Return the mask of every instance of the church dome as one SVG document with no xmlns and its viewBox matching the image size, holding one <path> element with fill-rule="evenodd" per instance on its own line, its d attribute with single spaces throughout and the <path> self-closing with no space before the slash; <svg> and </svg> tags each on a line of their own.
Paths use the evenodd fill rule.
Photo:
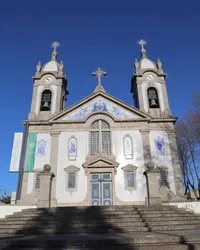
<svg viewBox="0 0 200 250">
<path fill-rule="evenodd" d="M 142 58 L 140 62 L 140 67 L 142 70 L 145 69 L 156 69 L 156 65 L 150 60 L 147 58 Z"/>
<path fill-rule="evenodd" d="M 44 72 L 59 71 L 59 63 L 57 61 L 53 60 L 50 61 L 44 65 L 42 71 Z"/>
</svg>

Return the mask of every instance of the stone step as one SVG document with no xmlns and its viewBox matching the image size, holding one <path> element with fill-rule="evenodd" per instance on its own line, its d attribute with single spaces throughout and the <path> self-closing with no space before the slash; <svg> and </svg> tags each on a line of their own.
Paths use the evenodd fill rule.
<svg viewBox="0 0 200 250">
<path fill-rule="evenodd" d="M 12 219 L 14 218 L 8 219 L 0 219 L 0 225 L 9 224 L 23 224 L 25 225 L 29 223 L 37 223 L 41 221 L 41 220 L 45 223 L 49 222 L 54 223 L 79 223 L 86 220 L 84 219 L 86 218 L 75 218 L 71 220 L 65 218 L 58 220 L 53 220 L 49 221 L 49 218 L 46 218 L 42 217 L 44 218 L 40 218 L 32 220 L 31 220 L 28 218 L 20 218 Z M 137 222 L 142 222 L 142 219 L 139 217 L 125 217 L 115 218 L 110 217 L 112 218 L 105 218 L 103 221 L 107 220 L 105 221 L 108 223 L 132 222 L 139 223 Z M 92 218 L 92 220 L 90 219 L 89 221 L 96 223 L 102 222 L 102 218 Z"/>
<path fill-rule="evenodd" d="M 190 225 L 188 224 L 183 225 L 185 224 L 181 225 L 168 225 L 152 226 L 154 225 L 148 226 L 154 231 L 166 231 L 185 230 L 200 229 L 200 224 L 195 225 L 195 224 Z"/>
<path fill-rule="evenodd" d="M 69 220 L 73 220 L 73 218 L 79 219 L 83 219 L 84 217 L 85 221 L 87 218 L 88 220 L 99 219 L 103 220 L 111 218 L 131 218 L 129 217 L 136 218 L 141 218 L 141 216 L 136 214 L 132 214 L 114 215 L 103 215 L 105 216 L 99 215 L 90 215 L 92 216 L 86 215 L 77 215 L 73 217 L 74 216 L 64 216 L 66 217 L 56 215 L 48 216 L 38 216 L 36 215 L 28 216 L 21 214 L 23 215 L 17 216 L 6 216 L 5 220 L 6 219 L 13 220 L 13 221 L 18 220 L 22 220 L 20 219 L 27 220 L 25 219 L 30 220 L 42 219 L 47 220 L 60 220 L 62 221 L 64 219 Z"/>
<path fill-rule="evenodd" d="M 0 234 L 26 234 L 30 235 L 37 234 L 74 234 L 74 233 L 78 234 L 93 233 L 97 234 L 102 233 L 125 233 L 130 232 L 128 233 L 139 232 L 147 232 L 149 228 L 145 227 L 134 227 L 116 228 L 111 227 L 113 226 L 107 227 L 98 227 L 98 224 L 96 227 L 92 227 L 76 228 L 70 227 L 65 229 L 47 228 L 42 229 L 38 227 L 32 228 L 23 228 L 18 230 L 13 228 L 1 228 L 0 230 Z"/>
<path fill-rule="evenodd" d="M 36 212 L 34 211 L 41 212 L 52 212 L 54 213 L 59 211 L 60 212 L 64 212 L 64 213 L 68 212 L 72 212 L 74 211 L 78 212 L 95 211 L 95 212 L 102 211 L 128 211 L 128 210 L 132 211 L 138 209 L 134 206 L 130 206 L 132 205 L 128 206 L 95 206 L 91 207 L 87 206 L 83 207 L 62 207 L 44 208 L 26 209 L 22 210 L 22 212 Z"/>
<path fill-rule="evenodd" d="M 19 212 L 12 215 L 8 215 L 7 217 L 13 217 L 21 215 L 26 216 L 68 216 L 66 215 L 72 216 L 76 215 L 77 216 L 90 216 L 97 215 L 101 216 L 108 215 L 122 215 L 129 214 L 134 215 L 138 215 L 140 214 L 136 211 L 110 211 L 104 212 L 104 211 L 96 213 L 95 212 L 91 212 L 87 211 L 89 212 L 77 213 L 76 212 L 70 213 L 63 213 L 59 212 L 53 213 L 27 213 Z"/>
<path fill-rule="evenodd" d="M 117 242 L 123 244 L 125 243 L 138 245 L 147 244 L 153 244 L 157 243 L 159 244 L 170 243 L 177 244 L 181 241 L 179 236 L 168 235 L 156 234 L 147 232 L 143 232 L 137 233 L 137 232 L 131 237 L 124 234 L 114 234 L 110 235 L 104 234 L 98 234 L 82 235 L 78 234 L 72 235 L 74 234 L 56 235 L 32 235 L 31 238 L 25 234 L 21 235 L 19 234 L 17 239 L 15 238 L 10 240 L 16 243 L 21 245 L 19 246 L 28 245 L 34 243 L 38 245 L 43 245 L 47 242 L 52 243 L 49 245 L 53 246 L 60 242 L 63 246 L 67 244 L 69 246 L 74 246 L 91 245 L 96 246 L 101 245 L 108 246 L 116 243 Z M 9 245 L 10 243 L 9 237 L 8 239 L 0 240 L 0 245 Z"/>
<path fill-rule="evenodd" d="M 6 224 L 0 224 L 0 229 L 9 228 L 16 229 L 20 228 L 20 229 L 25 227 L 28 228 L 33 228 L 37 226 L 39 229 L 43 229 L 48 228 L 48 229 L 53 228 L 53 229 L 58 228 L 83 228 L 102 227 L 119 227 L 123 228 L 128 227 L 144 227 L 147 225 L 143 222 L 131 222 L 129 221 L 125 222 L 121 222 L 109 223 L 106 221 L 101 222 L 97 222 L 95 223 L 94 221 L 86 222 L 80 223 L 82 222 L 70 222 L 66 223 L 56 222 L 50 222 L 47 224 L 42 222 L 38 223 L 29 222 L 29 223 L 20 224 L 14 223 L 16 224 L 10 224 L 4 223 Z"/>
<path fill-rule="evenodd" d="M 195 220 L 200 221 L 200 218 L 199 218 L 195 216 L 189 216 L 191 217 L 185 216 L 179 216 L 163 217 L 143 217 L 145 216 L 141 217 L 146 221 L 150 222 L 153 221 L 157 222 L 158 221 L 186 221 Z"/>
<path fill-rule="evenodd" d="M 142 211 L 138 210 L 139 213 L 142 214 L 150 214 L 148 213 L 155 214 L 175 214 L 173 213 L 178 214 L 184 214 L 187 212 L 183 211 L 178 211 L 180 210 L 176 211 L 172 210 L 166 211 L 168 210 L 164 211 L 156 211 L 158 210 L 150 211 Z M 189 214 L 193 214 L 191 213 L 186 213 Z"/>
<path fill-rule="evenodd" d="M 161 218 L 166 217 L 170 217 L 168 218 L 173 217 L 184 217 L 182 216 L 189 218 L 192 216 L 193 217 L 200 219 L 200 216 L 198 215 L 192 214 L 192 215 L 184 213 L 178 214 L 180 213 L 165 214 L 155 214 L 147 213 L 145 214 L 141 214 L 141 217 L 145 218 L 152 217 L 156 217 L 154 218 L 159 217 L 163 217 Z"/>
<path fill-rule="evenodd" d="M 200 227 L 200 220 L 169 220 L 171 221 L 167 220 L 163 221 L 159 220 L 160 221 L 148 221 L 148 225 L 150 226 L 165 225 L 189 225 L 187 224 L 192 225 L 199 225 Z"/>
<path fill-rule="evenodd" d="M 156 250 L 200 250 L 200 244 L 185 245 L 179 244 L 171 244 L 165 245 L 155 244 L 149 245 L 137 246 L 133 244 L 123 244 L 115 243 L 117 244 L 110 245 L 109 244 L 109 250 Z M 56 244 L 59 246 L 61 245 L 62 247 L 62 250 L 82 250 L 80 249 L 89 250 L 103 250 L 108 249 L 108 248 L 105 248 L 105 246 L 94 246 L 96 247 L 88 245 L 90 246 L 85 245 L 81 246 L 71 246 L 65 245 L 67 246 L 63 246 L 60 244 Z M 19 250 L 42 250 L 46 249 L 51 250 L 60 249 L 55 246 L 55 248 L 47 246 L 49 245 L 47 243 L 46 245 L 37 247 L 29 246 L 31 247 L 26 246 L 22 247 L 18 247 L 15 245 L 13 245 L 6 247 L 6 250 L 14 250 L 12 249 Z M 1 248 L 0 246 L 0 249 L 4 249 L 5 248 Z"/>
<path fill-rule="evenodd" d="M 13 249 L 24 249 L 22 250 L 29 249 L 35 249 L 39 250 L 46 249 L 50 250 L 53 249 L 57 249 L 78 250 L 82 249 L 87 250 L 92 250 L 90 249 L 101 250 L 106 249 L 113 250 L 117 249 L 124 250 L 163 250 L 199 250 L 200 248 L 200 244 L 190 244 L 170 243 L 166 244 L 168 243 L 146 244 L 139 244 L 131 242 L 121 242 L 118 240 L 107 241 L 109 240 L 105 241 L 97 241 L 94 243 L 92 243 L 88 241 L 81 243 L 82 242 L 77 243 L 58 241 L 60 242 L 54 242 L 50 241 L 44 242 L 31 242 L 33 241 L 25 242 L 20 241 L 18 242 L 9 242 L 9 244 L 5 245 L 0 245 L 0 249 L 4 249 L 8 250 Z"/>
</svg>

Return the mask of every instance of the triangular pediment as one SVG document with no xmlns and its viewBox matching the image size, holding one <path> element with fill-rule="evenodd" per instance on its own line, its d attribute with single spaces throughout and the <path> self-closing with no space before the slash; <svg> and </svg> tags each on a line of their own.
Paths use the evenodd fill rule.
<svg viewBox="0 0 200 250">
<path fill-rule="evenodd" d="M 104 156 L 92 156 L 84 163 L 83 164 L 83 168 L 85 168 L 86 172 L 88 168 L 112 168 L 116 170 L 116 169 L 119 165 L 119 163 L 118 163 L 114 160 L 108 157 Z"/>
<path fill-rule="evenodd" d="M 101 91 L 92 94 L 69 108 L 62 111 L 50 120 L 53 121 L 70 122 L 82 121 L 86 120 L 89 116 L 95 113 L 103 113 L 108 114 L 116 120 L 142 119 L 146 119 L 150 118 L 149 116 L 137 109 L 119 100 L 108 94 Z"/>
</svg>

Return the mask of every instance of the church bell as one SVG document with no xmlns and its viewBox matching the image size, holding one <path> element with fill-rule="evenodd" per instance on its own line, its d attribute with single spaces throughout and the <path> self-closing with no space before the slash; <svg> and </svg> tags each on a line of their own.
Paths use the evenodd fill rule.
<svg viewBox="0 0 200 250">
<path fill-rule="evenodd" d="M 157 107 L 157 105 L 155 99 L 151 99 L 150 106 L 151 107 Z"/>
<path fill-rule="evenodd" d="M 50 103 L 47 101 L 46 100 L 42 106 L 42 108 L 46 110 L 50 110 Z"/>
</svg>

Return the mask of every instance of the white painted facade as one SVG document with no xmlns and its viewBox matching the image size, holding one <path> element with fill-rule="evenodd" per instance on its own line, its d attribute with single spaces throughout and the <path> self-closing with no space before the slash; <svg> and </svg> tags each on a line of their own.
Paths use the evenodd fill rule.
<svg viewBox="0 0 200 250">
<path fill-rule="evenodd" d="M 166 132 L 164 131 L 159 131 L 155 130 L 157 131 L 151 131 L 150 134 L 150 144 L 152 161 L 156 166 L 160 167 L 165 166 L 163 167 L 167 167 L 168 176 L 168 180 L 171 191 L 175 193 L 176 191 L 175 192 L 174 174 L 172 165 L 171 152 L 170 150 L 168 136 Z M 164 140 L 165 144 L 164 148 L 164 152 L 163 154 L 159 153 L 156 149 L 156 138 L 161 138 Z"/>
<path fill-rule="evenodd" d="M 153 162 L 155 169 L 160 171 L 157 167 L 165 167 L 170 190 L 175 194 L 181 194 L 180 171 L 178 163 L 178 155 L 172 154 L 171 150 L 172 146 L 176 148 L 174 125 L 176 118 L 171 117 L 165 85 L 165 77 L 160 60 L 156 64 L 146 57 L 146 50 L 141 50 L 142 57 L 140 61 L 135 62 L 136 73 L 133 73 L 131 91 L 134 95 L 136 106 L 129 105 L 107 93 L 99 83 L 93 93 L 70 107 L 65 108 L 66 95 L 68 94 L 68 85 L 66 77 L 63 72 L 63 63 L 57 63 L 57 52 L 53 51 L 52 60 L 43 67 L 38 63 L 34 81 L 34 90 L 31 109 L 28 120 L 29 132 L 37 132 L 36 150 L 34 157 L 34 169 L 24 175 L 21 191 L 23 195 L 22 201 L 31 204 L 32 200 L 37 201 L 39 191 L 36 187 L 36 179 L 37 173 L 42 171 L 44 165 L 49 163 L 52 167 L 51 171 L 54 175 L 52 182 L 52 190 L 51 197 L 55 204 L 68 206 L 81 205 L 91 205 L 91 198 L 94 192 L 91 174 L 96 173 L 101 176 L 107 172 L 112 178 L 106 181 L 104 177 L 100 177 L 97 184 L 101 187 L 108 182 L 111 187 L 110 191 L 111 204 L 146 204 L 148 199 L 147 182 L 144 172 L 148 170 L 148 163 Z M 99 127 L 92 132 L 98 132 L 98 139 L 91 139 L 91 126 L 96 120 L 102 125 L 104 121 L 107 127 Z M 71 188 L 68 182 L 69 171 L 75 173 L 75 186 Z M 48 99 L 48 111 L 44 109 L 46 105 L 41 106 L 41 99 L 44 105 L 47 100 L 43 100 L 42 96 Z M 45 89 L 51 91 L 48 98 L 42 94 Z M 92 154 L 92 146 L 97 148 L 96 143 L 99 149 Z M 107 136 L 104 132 L 110 132 L 110 140 Z M 43 139 L 42 149 L 40 143 Z"/>
<path fill-rule="evenodd" d="M 56 188 L 56 194 L 57 202 L 60 203 L 76 203 L 81 202 L 85 199 L 87 192 L 87 177 L 83 168 L 82 165 L 88 153 L 88 132 L 77 132 L 73 131 L 71 132 L 62 132 L 60 135 L 58 151 L 57 179 Z M 70 193 L 67 189 L 67 175 L 64 169 L 72 165 L 77 167 L 81 169 L 78 171 L 77 180 L 77 190 L 72 193 Z M 70 161 L 68 158 L 68 142 L 72 135 L 73 136 L 77 139 L 77 156 L 76 160 Z"/>
</svg>

